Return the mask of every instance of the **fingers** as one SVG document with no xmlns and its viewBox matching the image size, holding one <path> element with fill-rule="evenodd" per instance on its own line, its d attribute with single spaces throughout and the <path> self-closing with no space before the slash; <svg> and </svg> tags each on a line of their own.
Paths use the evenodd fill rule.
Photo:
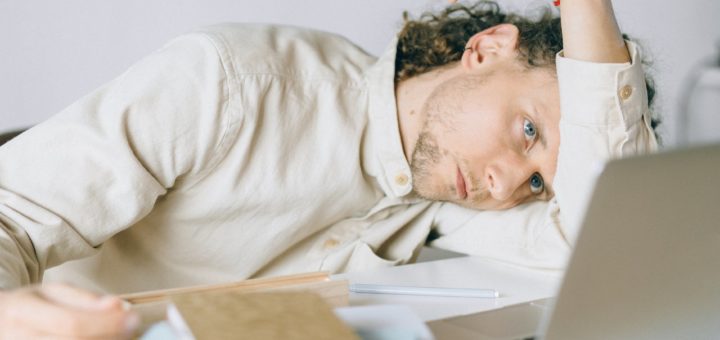
<svg viewBox="0 0 720 340">
<path fill-rule="evenodd" d="M 139 323 L 139 319 L 136 315 L 124 310 L 116 298 L 106 298 L 65 286 L 63 287 L 49 287 L 26 289 L 4 293 L 0 302 L 0 328 L 7 329 L 19 334 L 26 334 L 31 338 L 51 338 L 55 337 L 88 338 L 124 338 L 130 336 Z M 73 297 L 79 300 L 72 301 Z"/>
<path fill-rule="evenodd" d="M 79 289 L 63 284 L 50 284 L 43 287 L 42 292 L 46 298 L 59 304 L 69 306 L 75 308 L 89 310 L 101 310 L 122 309 L 122 303 L 120 299 L 110 296 L 103 297 L 95 293 Z"/>
<path fill-rule="evenodd" d="M 136 314 L 124 311 L 122 302 L 119 298 L 111 296 L 101 296 L 95 293 L 62 284 L 51 284 L 44 287 L 41 291 L 45 298 L 59 305 L 74 308 L 77 312 L 73 317 L 77 317 L 81 316 L 92 322 L 86 322 L 92 326 L 83 323 L 82 329 L 88 333 L 84 334 L 78 334 L 71 326 L 66 334 L 94 336 L 98 334 L 105 336 L 113 334 L 118 334 L 131 333 L 139 325 L 140 321 Z M 98 312 L 101 313 L 99 318 L 92 317 Z M 93 315 L 88 318 L 85 314 Z"/>
<path fill-rule="evenodd" d="M 126 339 L 126 337 L 112 336 L 90 337 L 67 336 L 44 333 L 32 330 L 13 328 L 14 329 L 0 330 L 0 339 L 5 340 L 5 339 L 12 340 L 66 340 L 103 340 Z"/>
</svg>

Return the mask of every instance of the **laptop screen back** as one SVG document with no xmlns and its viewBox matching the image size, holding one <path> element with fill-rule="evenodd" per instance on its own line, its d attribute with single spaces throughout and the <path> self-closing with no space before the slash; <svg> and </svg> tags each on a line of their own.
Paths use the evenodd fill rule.
<svg viewBox="0 0 720 340">
<path fill-rule="evenodd" d="M 610 162 L 598 180 L 561 289 L 550 317 L 540 329 L 547 339 L 703 339 L 720 337 L 720 144 Z"/>
</svg>

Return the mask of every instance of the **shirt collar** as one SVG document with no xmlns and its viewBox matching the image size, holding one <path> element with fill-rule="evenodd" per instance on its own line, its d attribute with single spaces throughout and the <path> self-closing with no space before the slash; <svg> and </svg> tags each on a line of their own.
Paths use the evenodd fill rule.
<svg viewBox="0 0 720 340">
<path fill-rule="evenodd" d="M 412 177 L 409 164 L 404 154 L 400 134 L 396 104 L 394 75 L 395 71 L 395 62 L 397 39 L 394 39 L 375 64 L 366 71 L 366 79 L 369 89 L 369 121 L 370 144 L 368 148 L 373 151 L 367 153 L 367 161 L 375 166 L 368 167 L 367 172 L 376 178 L 386 195 L 392 197 L 399 197 L 408 195 L 412 190 Z"/>
</svg>

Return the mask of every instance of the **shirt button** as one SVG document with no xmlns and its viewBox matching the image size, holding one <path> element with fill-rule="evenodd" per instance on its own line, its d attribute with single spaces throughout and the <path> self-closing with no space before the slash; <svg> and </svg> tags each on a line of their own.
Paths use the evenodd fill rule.
<svg viewBox="0 0 720 340">
<path fill-rule="evenodd" d="M 407 184 L 409 179 L 407 175 L 403 174 L 398 174 L 395 178 L 395 182 L 397 185 L 404 186 Z"/>
<path fill-rule="evenodd" d="M 334 248 L 338 246 L 339 242 L 337 239 L 331 238 L 329 239 L 327 239 L 323 244 L 323 248 L 328 249 Z"/>
<path fill-rule="evenodd" d="M 632 95 L 633 91 L 632 87 L 630 85 L 626 85 L 621 88 L 620 93 L 619 93 L 622 100 L 626 100 Z"/>
</svg>

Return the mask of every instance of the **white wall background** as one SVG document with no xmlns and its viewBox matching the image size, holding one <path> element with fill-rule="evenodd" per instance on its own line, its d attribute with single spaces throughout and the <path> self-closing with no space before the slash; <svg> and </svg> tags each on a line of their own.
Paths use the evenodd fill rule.
<svg viewBox="0 0 720 340">
<path fill-rule="evenodd" d="M 406 9 L 413 13 L 444 5 L 444 0 L 189 0 L 0 0 L 0 131 L 29 126 L 43 120 L 122 72 L 135 61 L 159 47 L 171 38 L 200 26 L 226 21 L 279 23 L 312 27 L 339 33 L 348 37 L 373 54 L 381 53 L 400 26 L 402 11 Z M 668 145 L 675 143 L 674 130 L 678 95 L 682 81 L 692 65 L 705 56 L 711 55 L 720 39 L 720 0 L 616 0 L 614 4 L 623 30 L 640 39 L 652 56 L 659 90 L 658 108 L 666 119 L 662 133 Z M 502 4 L 511 3 L 512 7 L 527 11 L 551 0 L 498 0 Z"/>
</svg>

